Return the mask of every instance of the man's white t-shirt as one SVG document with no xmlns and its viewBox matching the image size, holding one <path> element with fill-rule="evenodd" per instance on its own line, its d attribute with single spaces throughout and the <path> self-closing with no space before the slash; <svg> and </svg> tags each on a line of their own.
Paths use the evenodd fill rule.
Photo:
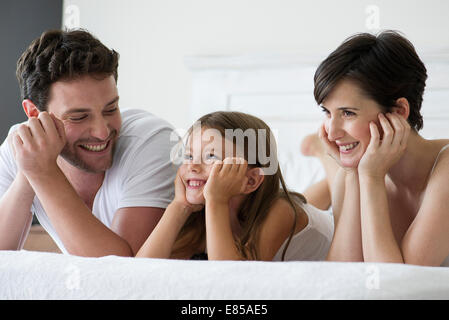
<svg viewBox="0 0 449 320">
<path fill-rule="evenodd" d="M 114 215 L 118 209 L 126 207 L 151 207 L 166 208 L 174 197 L 174 182 L 178 166 L 172 163 L 170 156 L 172 150 L 178 141 L 173 127 L 167 122 L 146 111 L 132 109 L 122 111 L 122 125 L 119 138 L 117 142 L 112 165 L 106 172 L 104 180 L 94 199 L 93 208 L 93 214 L 106 226 L 110 228 Z M 0 147 L 0 198 L 4 195 L 16 176 L 17 168 L 11 148 L 6 139 Z M 48 232 L 63 253 L 68 253 L 52 225 L 38 198 L 36 196 L 30 209 L 44 229 Z M 14 131 L 19 125 L 14 125 L 9 132 Z"/>
</svg>

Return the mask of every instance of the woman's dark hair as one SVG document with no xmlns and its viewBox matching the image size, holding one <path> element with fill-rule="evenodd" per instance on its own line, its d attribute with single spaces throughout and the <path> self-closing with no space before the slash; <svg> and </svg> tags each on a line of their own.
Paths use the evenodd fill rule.
<svg viewBox="0 0 449 320">
<path fill-rule="evenodd" d="M 387 112 L 396 105 L 396 100 L 403 97 L 408 100 L 410 107 L 408 121 L 411 127 L 418 131 L 423 128 L 423 120 L 420 112 L 427 75 L 426 68 L 418 56 L 412 43 L 396 31 L 384 31 L 376 36 L 368 33 L 357 34 L 348 38 L 319 65 L 314 77 L 314 95 L 316 101 L 320 106 L 338 82 L 342 80 L 350 80 L 356 83 L 365 95 L 378 103 Z"/>
<path fill-rule="evenodd" d="M 30 99 L 40 111 L 46 111 L 50 87 L 55 81 L 70 79 L 83 75 L 89 74 L 101 76 L 108 76 L 113 75 L 117 82 L 118 72 L 117 74 L 119 54 L 115 51 L 109 49 L 87 31 L 83 30 L 64 31 L 60 30 L 52 30 L 44 32 L 39 38 L 34 40 L 18 60 L 16 74 L 20 87 L 22 99 Z"/>
</svg>

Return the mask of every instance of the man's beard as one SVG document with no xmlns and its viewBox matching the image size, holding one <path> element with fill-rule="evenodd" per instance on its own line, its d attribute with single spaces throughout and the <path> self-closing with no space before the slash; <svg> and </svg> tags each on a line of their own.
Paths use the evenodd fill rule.
<svg viewBox="0 0 449 320">
<path fill-rule="evenodd" d="M 68 143 L 66 144 L 60 153 L 60 156 L 71 165 L 83 171 L 94 174 L 103 173 L 112 166 L 114 156 L 116 147 L 116 142 L 119 140 L 115 137 L 117 134 L 116 130 L 115 132 L 111 134 L 113 138 L 110 139 L 108 143 L 112 143 L 111 150 L 111 154 L 108 162 L 103 165 L 104 166 L 99 167 L 95 167 L 89 164 L 85 161 L 80 158 L 76 153 L 71 150 Z M 74 143 L 76 149 L 78 144 L 79 143 Z"/>
</svg>

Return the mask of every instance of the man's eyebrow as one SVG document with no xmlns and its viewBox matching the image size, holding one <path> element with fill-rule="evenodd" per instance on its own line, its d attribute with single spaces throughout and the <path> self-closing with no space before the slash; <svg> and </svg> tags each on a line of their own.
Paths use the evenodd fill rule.
<svg viewBox="0 0 449 320">
<path fill-rule="evenodd" d="M 88 108 L 73 108 L 75 109 L 71 109 L 63 113 L 61 117 L 64 117 L 70 114 L 77 113 L 89 112 L 92 110 Z M 119 100 L 119 95 L 109 102 L 105 104 L 104 108 L 105 108 L 115 103 Z"/>
</svg>

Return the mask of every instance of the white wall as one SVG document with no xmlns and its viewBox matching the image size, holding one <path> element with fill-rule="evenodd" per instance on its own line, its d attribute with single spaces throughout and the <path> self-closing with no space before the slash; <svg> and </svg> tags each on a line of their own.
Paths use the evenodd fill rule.
<svg viewBox="0 0 449 320">
<path fill-rule="evenodd" d="M 393 1 L 357 0 L 316 0 L 310 1 L 288 0 L 77 0 L 64 0 L 64 24 L 68 26 L 79 26 L 89 30 L 108 46 L 118 51 L 121 55 L 119 71 L 119 89 L 122 107 L 137 107 L 146 109 L 168 120 L 177 127 L 186 128 L 189 124 L 189 112 L 191 97 L 191 74 L 184 61 L 186 56 L 199 55 L 256 55 L 261 53 L 284 54 L 326 55 L 347 37 L 357 32 L 374 31 L 378 29 L 395 29 L 404 33 L 415 45 L 419 53 L 449 50 L 449 0 L 397 0 Z"/>
</svg>

